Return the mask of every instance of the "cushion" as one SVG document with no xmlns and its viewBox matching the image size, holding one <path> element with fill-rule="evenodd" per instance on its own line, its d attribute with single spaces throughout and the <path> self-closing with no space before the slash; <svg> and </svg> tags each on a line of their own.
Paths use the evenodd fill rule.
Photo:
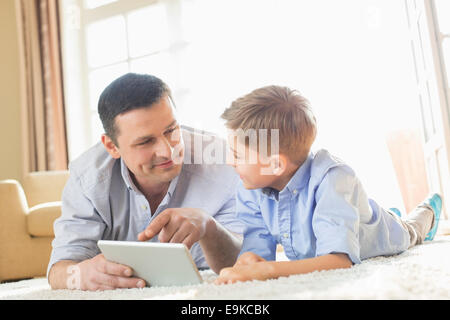
<svg viewBox="0 0 450 320">
<path fill-rule="evenodd" d="M 49 202 L 37 205 L 31 208 L 30 209 L 27 216 L 27 226 L 28 232 L 31 236 L 40 237 L 54 237 L 53 223 L 61 214 L 61 201 L 55 202 Z"/>
<path fill-rule="evenodd" d="M 62 191 L 69 177 L 69 171 L 44 171 L 40 172 L 32 172 L 25 176 L 23 180 L 23 186 L 29 206 L 31 207 L 38 204 L 56 201 L 60 201 L 61 199 Z"/>
</svg>

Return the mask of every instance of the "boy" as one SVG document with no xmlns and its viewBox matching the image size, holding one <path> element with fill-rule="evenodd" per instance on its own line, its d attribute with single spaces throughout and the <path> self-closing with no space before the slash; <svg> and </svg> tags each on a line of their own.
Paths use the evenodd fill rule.
<svg viewBox="0 0 450 320">
<path fill-rule="evenodd" d="M 236 208 L 238 217 L 245 223 L 244 239 L 240 255 L 234 266 L 222 269 L 215 283 L 220 284 L 251 280 L 262 280 L 315 271 L 350 267 L 364 259 L 376 256 L 398 254 L 413 246 L 434 238 L 443 201 L 438 194 L 430 196 L 403 220 L 393 212 L 384 209 L 367 196 L 360 182 L 350 167 L 324 150 L 311 153 L 310 148 L 316 136 L 316 121 L 308 102 L 296 91 L 285 87 L 267 86 L 256 90 L 236 100 L 222 115 L 227 127 L 235 133 L 228 137 L 233 157 L 233 166 L 242 179 L 236 195 Z M 279 145 L 251 143 L 251 136 L 237 134 L 250 131 L 279 134 Z M 289 261 L 275 261 L 277 243 L 281 244 Z M 268 156 L 261 151 L 263 147 L 268 147 Z M 249 159 L 257 159 L 253 163 Z"/>
</svg>

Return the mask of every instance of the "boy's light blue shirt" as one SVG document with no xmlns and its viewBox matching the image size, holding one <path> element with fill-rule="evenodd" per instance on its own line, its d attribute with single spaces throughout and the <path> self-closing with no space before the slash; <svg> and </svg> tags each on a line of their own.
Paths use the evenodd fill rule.
<svg viewBox="0 0 450 320">
<path fill-rule="evenodd" d="M 238 188 L 236 205 L 237 215 L 245 224 L 243 245 L 241 254 L 250 250 L 268 260 L 275 260 L 277 243 L 281 244 L 289 260 L 296 260 L 314 257 L 332 253 L 346 253 L 353 263 L 359 263 L 364 259 L 375 256 L 397 254 L 407 249 L 410 243 L 409 234 L 388 212 L 367 196 L 358 178 L 350 167 L 323 149 L 315 153 L 310 153 L 307 159 L 296 172 L 284 189 L 279 192 L 270 188 L 251 190 L 245 189 L 241 182 Z"/>
<path fill-rule="evenodd" d="M 100 253 L 97 243 L 99 239 L 112 240 L 137 241 L 137 237 L 159 213 L 168 208 L 200 208 L 229 230 L 242 235 L 243 224 L 235 217 L 235 193 L 239 178 L 232 168 L 217 159 L 217 164 L 195 163 L 194 159 L 201 160 L 206 148 L 211 148 L 211 143 L 215 143 L 218 149 L 226 146 L 225 142 L 213 136 L 202 135 L 200 139 L 194 139 L 195 134 L 183 129 L 183 136 L 185 144 L 185 155 L 181 173 L 171 182 L 167 194 L 152 216 L 149 202 L 134 184 L 125 163 L 120 159 L 112 159 L 100 142 L 70 164 L 70 176 L 62 194 L 62 215 L 54 223 L 55 238 L 52 243 L 53 247 L 47 273 L 53 264 L 61 260 L 80 261 L 91 258 Z M 207 268 L 208 266 L 199 244 L 195 242 L 190 251 L 198 268 Z M 150 241 L 158 241 L 156 236 Z"/>
</svg>

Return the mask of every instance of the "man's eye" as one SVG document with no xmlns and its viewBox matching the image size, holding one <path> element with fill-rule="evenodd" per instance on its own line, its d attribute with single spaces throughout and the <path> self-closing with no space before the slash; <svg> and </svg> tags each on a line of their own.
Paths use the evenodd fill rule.
<svg viewBox="0 0 450 320">
<path fill-rule="evenodd" d="M 180 131 L 178 126 L 173 128 L 172 128 L 165 132 L 165 137 L 174 142 L 175 142 L 179 141 L 181 137 L 180 135 Z"/>
<path fill-rule="evenodd" d="M 145 140 L 137 144 L 138 145 L 145 145 L 152 142 L 152 139 L 147 139 L 149 140 Z"/>
<path fill-rule="evenodd" d="M 177 129 L 179 128 L 177 127 L 173 127 L 175 128 L 172 128 L 166 131 L 165 134 L 169 134 L 173 132 Z"/>
</svg>

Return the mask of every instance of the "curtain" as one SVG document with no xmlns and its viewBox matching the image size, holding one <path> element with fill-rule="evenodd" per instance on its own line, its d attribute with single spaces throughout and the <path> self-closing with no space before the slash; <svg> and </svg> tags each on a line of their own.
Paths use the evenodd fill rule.
<svg viewBox="0 0 450 320">
<path fill-rule="evenodd" d="M 67 170 L 68 160 L 64 107 L 62 65 L 61 60 L 58 0 L 16 0 L 16 7 L 18 27 L 21 81 L 21 98 L 22 118 L 23 164 L 24 174 L 35 171 L 60 170 Z"/>
</svg>

